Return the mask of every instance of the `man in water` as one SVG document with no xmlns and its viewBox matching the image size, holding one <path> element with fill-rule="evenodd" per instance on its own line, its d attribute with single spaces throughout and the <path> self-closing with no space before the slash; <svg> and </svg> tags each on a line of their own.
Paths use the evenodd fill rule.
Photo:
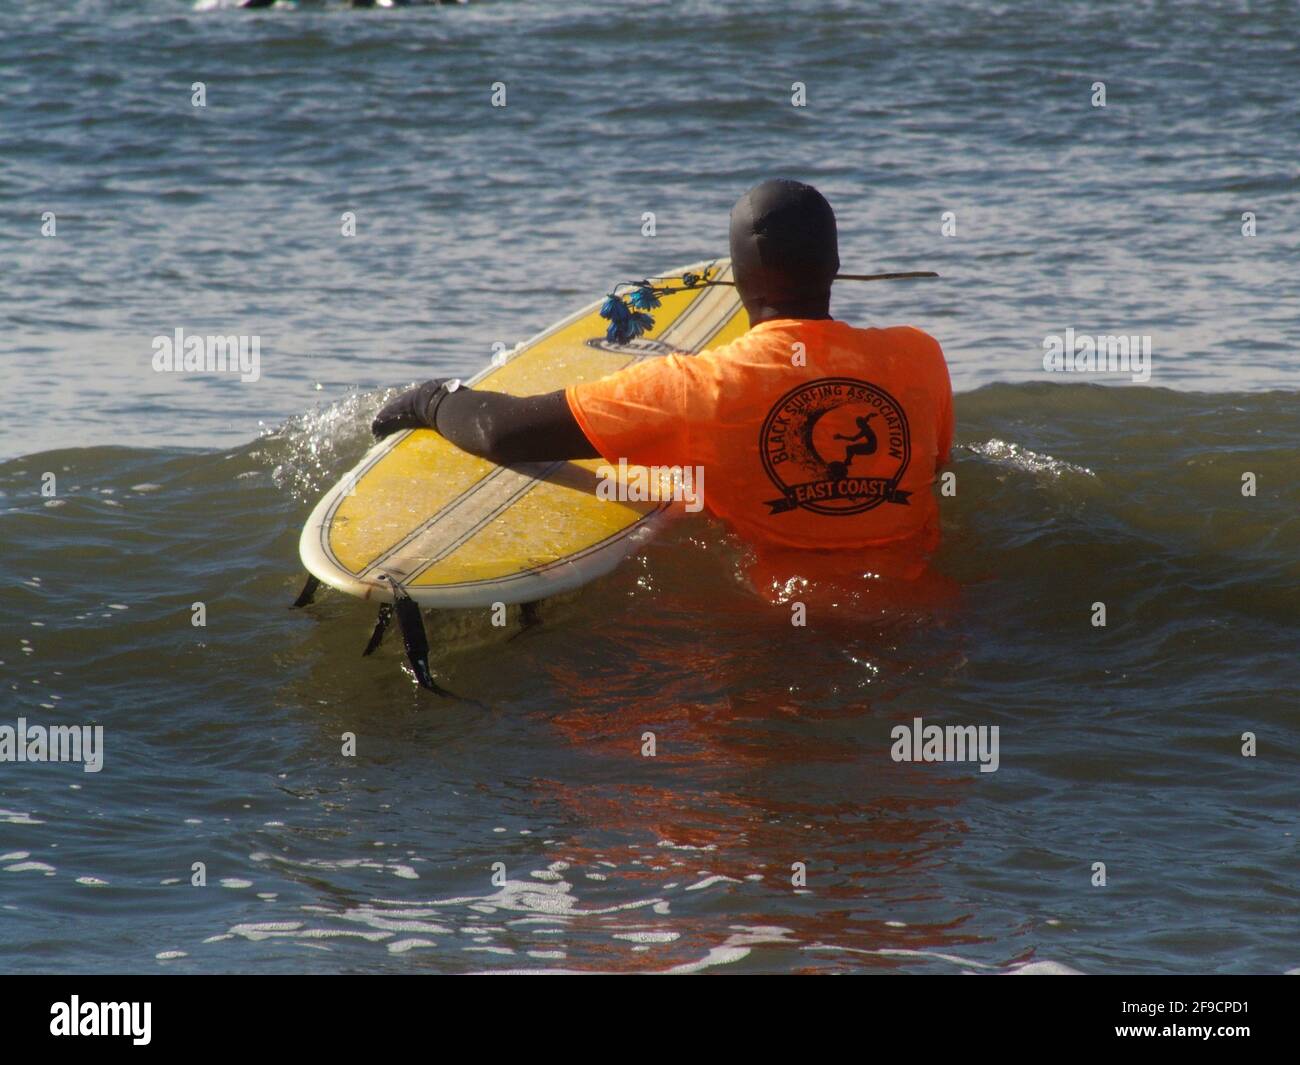
<svg viewBox="0 0 1300 1065">
<path fill-rule="evenodd" d="M 953 434 L 952 394 L 947 367 L 938 341 L 912 326 L 860 330 L 830 318 L 830 288 L 839 266 L 835 215 L 826 199 L 811 186 L 781 179 L 764 182 L 743 195 L 731 212 L 730 248 L 736 286 L 750 322 L 750 330 L 732 343 L 698 354 L 645 359 L 602 379 L 537 396 L 519 397 L 430 381 L 399 396 L 381 410 L 372 425 L 377 436 L 416 426 L 435 429 L 459 448 L 499 463 L 603 457 L 608 463 L 705 470 L 705 507 L 759 549 L 852 552 L 873 548 L 928 552 L 938 543 L 938 509 L 930 487 L 950 452 Z M 851 444 L 842 463 L 827 456 L 844 448 L 837 440 L 877 442 L 867 423 L 877 417 L 879 447 Z"/>
</svg>

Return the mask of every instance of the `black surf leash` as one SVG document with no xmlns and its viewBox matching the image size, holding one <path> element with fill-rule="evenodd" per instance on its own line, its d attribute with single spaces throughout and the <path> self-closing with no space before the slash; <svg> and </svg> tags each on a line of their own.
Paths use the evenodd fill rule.
<svg viewBox="0 0 1300 1065">
<path fill-rule="evenodd" d="M 477 701 L 465 699 L 442 687 L 434 679 L 428 661 L 430 649 L 419 604 L 415 602 L 399 581 L 389 575 L 381 574 L 377 579 L 387 582 L 393 593 L 393 602 L 380 604 L 377 620 L 368 642 L 362 653 L 363 657 L 373 654 L 379 647 L 393 619 L 397 620 L 409 664 L 419 686 L 442 697 L 453 698 L 482 707 Z M 319 578 L 309 574 L 306 584 L 292 607 L 300 609 L 310 604 L 321 584 Z"/>
<path fill-rule="evenodd" d="M 609 292 L 600 310 L 600 316 L 610 322 L 606 332 L 606 338 L 610 343 L 625 344 L 653 328 L 655 319 L 648 312 L 660 306 L 662 296 L 709 286 L 734 286 L 735 282 L 709 278 L 706 271 L 702 274 L 691 272 L 681 275 L 653 276 L 636 281 L 620 282 Z M 940 274 L 930 271 L 909 271 L 872 274 L 839 274 L 832 280 L 853 281 L 871 281 L 939 278 Z M 657 285 L 652 282 L 665 280 L 680 281 L 678 285 Z"/>
<path fill-rule="evenodd" d="M 386 575 L 380 575 L 379 579 L 388 582 L 395 598 L 386 617 L 381 610 L 381 617 L 375 629 L 380 630 L 372 636 L 363 655 L 372 651 L 378 644 L 388 623 L 394 614 L 397 618 L 408 660 L 418 684 L 422 687 L 443 696 L 450 696 L 449 692 L 439 686 L 433 679 L 428 662 L 429 646 L 419 606 L 396 579 Z"/>
</svg>

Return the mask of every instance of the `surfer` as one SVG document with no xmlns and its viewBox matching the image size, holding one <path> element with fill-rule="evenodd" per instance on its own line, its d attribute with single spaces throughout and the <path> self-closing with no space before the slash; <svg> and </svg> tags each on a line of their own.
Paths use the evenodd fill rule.
<svg viewBox="0 0 1300 1065">
<path fill-rule="evenodd" d="M 693 356 L 676 354 L 642 360 L 607 377 L 538 396 L 514 397 L 434 379 L 400 395 L 380 411 L 372 426 L 379 438 L 406 428 L 431 427 L 468 452 L 502 464 L 602 457 L 610 463 L 708 469 L 711 487 L 704 506 L 755 546 L 836 551 L 914 544 L 928 551 L 938 543 L 938 507 L 929 488 L 950 452 L 953 433 L 952 395 L 947 367 L 938 341 L 912 326 L 860 330 L 830 317 L 831 285 L 840 267 L 836 221 L 830 203 L 810 185 L 777 178 L 745 192 L 730 213 L 730 249 L 736 287 L 751 329 L 732 343 Z M 849 439 L 844 463 L 824 461 L 811 440 L 817 420 L 835 411 L 839 425 L 857 424 L 860 432 Z M 853 456 L 874 454 L 871 476 L 845 477 Z M 867 423 L 878 414 L 886 426 L 879 442 Z"/>
<path fill-rule="evenodd" d="M 843 464 L 846 469 L 851 465 L 853 458 L 860 455 L 869 456 L 876 452 L 878 444 L 877 437 L 869 426 L 870 419 L 876 416 L 873 412 L 855 419 L 859 432 L 853 435 L 834 434 L 834 439 L 848 441 L 849 445 L 846 449 Z"/>
</svg>

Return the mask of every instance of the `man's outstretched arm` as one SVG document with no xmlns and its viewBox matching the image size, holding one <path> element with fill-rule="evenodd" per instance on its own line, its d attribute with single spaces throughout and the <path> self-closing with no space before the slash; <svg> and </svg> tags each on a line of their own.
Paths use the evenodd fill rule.
<svg viewBox="0 0 1300 1065">
<path fill-rule="evenodd" d="M 379 439 L 404 428 L 433 428 L 461 449 L 500 464 L 599 457 L 572 414 L 563 390 L 537 396 L 521 397 L 461 387 L 449 391 L 444 380 L 431 380 L 399 396 L 380 410 L 371 427 Z"/>
</svg>

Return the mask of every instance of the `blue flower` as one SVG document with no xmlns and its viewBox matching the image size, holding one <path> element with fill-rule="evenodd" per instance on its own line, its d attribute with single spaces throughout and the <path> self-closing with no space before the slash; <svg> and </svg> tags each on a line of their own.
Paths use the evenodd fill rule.
<svg viewBox="0 0 1300 1065">
<path fill-rule="evenodd" d="M 632 307 L 642 310 L 651 310 L 659 307 L 661 303 L 653 288 L 647 283 L 643 283 L 633 290 L 629 297 L 629 302 Z"/>
</svg>

